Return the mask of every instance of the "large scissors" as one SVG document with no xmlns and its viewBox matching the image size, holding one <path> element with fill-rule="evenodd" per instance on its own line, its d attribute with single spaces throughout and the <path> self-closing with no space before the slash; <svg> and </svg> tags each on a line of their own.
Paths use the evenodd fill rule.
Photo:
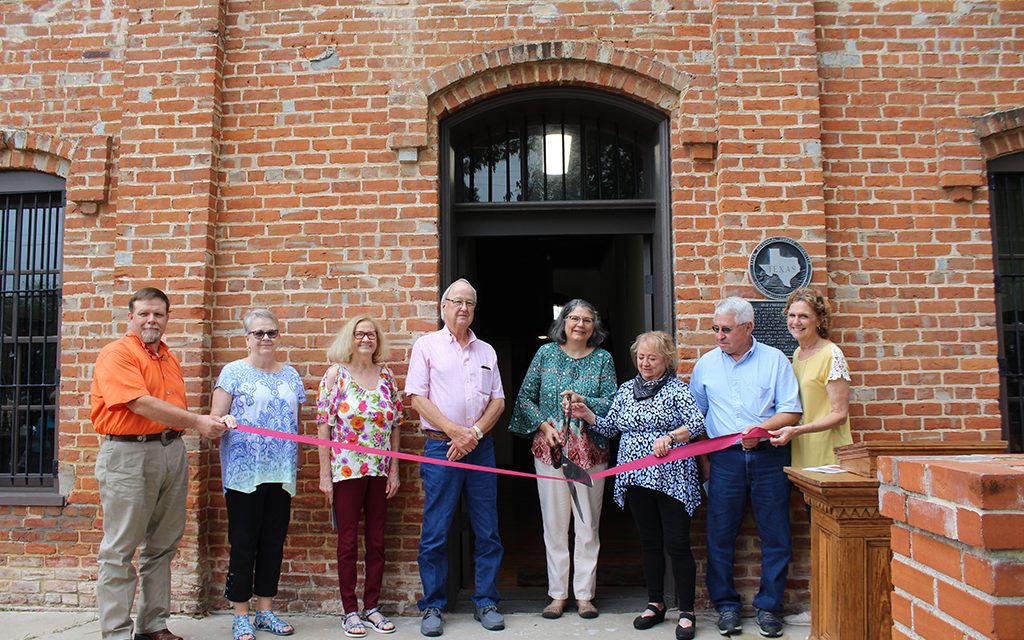
<svg viewBox="0 0 1024 640">
<path fill-rule="evenodd" d="M 578 495 L 575 484 L 577 482 L 593 488 L 593 480 L 588 472 L 570 459 L 567 452 L 567 448 L 571 429 L 571 399 L 566 405 L 566 409 L 561 430 L 563 445 L 552 447 L 552 467 L 561 468 L 566 479 L 570 481 L 569 486 L 570 493 L 580 522 L 585 524 L 585 519 L 582 512 Z"/>
</svg>

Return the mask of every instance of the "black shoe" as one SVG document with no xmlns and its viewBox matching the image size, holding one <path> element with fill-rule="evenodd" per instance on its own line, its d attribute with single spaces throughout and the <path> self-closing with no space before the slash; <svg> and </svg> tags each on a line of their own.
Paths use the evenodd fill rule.
<svg viewBox="0 0 1024 640">
<path fill-rule="evenodd" d="M 634 628 L 638 630 L 647 630 L 664 621 L 666 612 L 664 608 L 660 608 L 649 602 L 644 611 L 651 611 L 655 614 L 651 616 L 645 616 L 641 615 L 636 617 L 633 621 Z"/>
<path fill-rule="evenodd" d="M 765 610 L 758 610 L 756 617 L 757 624 L 760 630 L 761 635 L 765 637 L 773 638 L 782 636 L 783 632 L 783 624 L 777 615 L 773 612 Z"/>
<path fill-rule="evenodd" d="M 692 613 L 680 612 L 680 621 L 686 619 L 691 622 L 691 626 L 687 627 L 682 627 L 677 624 L 675 631 L 675 636 L 677 640 L 694 640 L 696 633 L 696 622 L 695 615 Z"/>
<path fill-rule="evenodd" d="M 718 631 L 723 636 L 737 635 L 742 633 L 742 627 L 739 612 L 735 610 L 727 610 L 720 612 L 718 622 Z"/>
</svg>

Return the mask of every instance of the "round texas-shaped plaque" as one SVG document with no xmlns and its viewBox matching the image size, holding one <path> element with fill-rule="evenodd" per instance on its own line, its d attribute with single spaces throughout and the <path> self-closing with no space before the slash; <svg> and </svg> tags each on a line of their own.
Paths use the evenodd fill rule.
<svg viewBox="0 0 1024 640">
<path fill-rule="evenodd" d="M 749 262 L 749 273 L 754 286 L 769 299 L 784 299 L 793 291 L 810 283 L 812 272 L 811 261 L 807 253 L 799 243 L 787 237 L 771 237 L 760 243 L 751 254 Z"/>
</svg>

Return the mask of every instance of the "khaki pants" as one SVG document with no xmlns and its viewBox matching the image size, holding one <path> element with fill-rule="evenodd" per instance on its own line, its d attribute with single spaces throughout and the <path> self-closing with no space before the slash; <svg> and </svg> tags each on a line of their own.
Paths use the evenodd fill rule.
<svg viewBox="0 0 1024 640">
<path fill-rule="evenodd" d="M 568 482 L 538 479 L 537 483 L 544 528 L 548 581 L 548 595 L 554 599 L 565 599 L 569 597 L 570 559 L 573 567 L 573 595 L 578 600 L 592 600 L 595 596 L 597 563 L 600 549 L 599 529 L 605 478 L 594 479 L 594 486 L 589 488 L 580 484 L 575 484 L 585 522 L 581 523 L 576 516 Z M 536 473 L 540 475 L 561 476 L 561 471 L 535 458 Z M 568 535 L 570 520 L 574 520 L 575 533 L 574 552 L 570 554 Z M 587 470 L 592 473 L 603 471 L 609 466 L 602 462 Z"/>
<path fill-rule="evenodd" d="M 166 628 L 170 610 L 170 564 L 184 531 L 187 488 L 187 458 L 182 438 L 176 438 L 165 447 L 161 442 L 122 442 L 103 440 L 97 460 L 96 473 L 103 512 L 103 536 L 98 555 L 99 570 L 96 596 L 99 610 L 102 639 L 107 640 L 131 640 L 133 636 L 131 612 L 137 585 L 141 577 L 136 633 L 146 633 Z M 139 552 L 139 569 L 137 574 L 132 561 L 137 548 Z"/>
</svg>

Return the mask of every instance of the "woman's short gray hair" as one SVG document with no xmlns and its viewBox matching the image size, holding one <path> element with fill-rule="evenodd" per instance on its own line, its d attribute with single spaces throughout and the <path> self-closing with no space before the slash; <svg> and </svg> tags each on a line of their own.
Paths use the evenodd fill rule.
<svg viewBox="0 0 1024 640">
<path fill-rule="evenodd" d="M 715 315 L 733 315 L 736 323 L 741 324 L 754 321 L 754 311 L 752 306 L 749 302 L 742 298 L 733 296 L 724 299 L 717 303 L 714 311 Z"/>
<path fill-rule="evenodd" d="M 250 332 L 252 323 L 255 319 L 264 319 L 269 320 L 274 323 L 275 327 L 279 326 L 279 321 L 273 313 L 266 309 L 253 309 L 245 315 L 242 321 L 243 327 L 246 332 Z"/>
<path fill-rule="evenodd" d="M 566 303 L 551 325 L 548 334 L 551 340 L 561 345 L 567 342 L 565 327 L 568 316 L 577 308 L 581 308 L 590 312 L 593 317 L 593 332 L 587 342 L 587 347 L 597 347 L 607 338 L 607 332 L 604 328 L 599 313 L 593 305 L 584 299 L 573 299 Z"/>
</svg>

